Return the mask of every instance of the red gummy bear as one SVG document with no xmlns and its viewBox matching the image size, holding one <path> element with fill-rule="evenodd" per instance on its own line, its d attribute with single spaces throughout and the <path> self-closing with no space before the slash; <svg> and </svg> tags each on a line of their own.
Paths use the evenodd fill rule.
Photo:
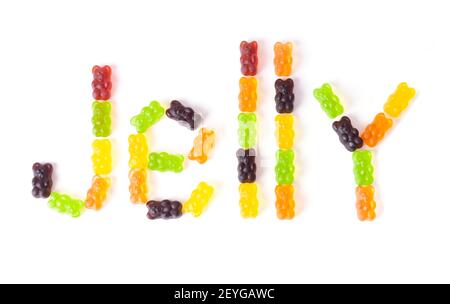
<svg viewBox="0 0 450 304">
<path fill-rule="evenodd" d="M 250 42 L 242 41 L 240 45 L 240 49 L 241 55 L 240 59 L 241 65 L 241 73 L 245 76 L 255 76 L 257 72 L 258 58 L 257 52 L 258 48 L 258 45 L 256 41 L 254 41 Z"/>
<path fill-rule="evenodd" d="M 94 80 L 92 82 L 93 96 L 95 100 L 108 100 L 111 96 L 112 83 L 111 80 L 111 74 L 112 74 L 110 66 L 107 65 L 102 67 L 98 66 L 94 66 L 92 70 Z"/>
</svg>

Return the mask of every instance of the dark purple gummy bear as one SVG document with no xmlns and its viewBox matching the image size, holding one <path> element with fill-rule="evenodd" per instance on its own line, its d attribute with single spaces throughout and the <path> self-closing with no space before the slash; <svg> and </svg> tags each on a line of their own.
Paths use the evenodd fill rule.
<svg viewBox="0 0 450 304">
<path fill-rule="evenodd" d="M 182 204 L 178 201 L 172 201 L 168 200 L 158 201 L 150 200 L 147 204 L 148 211 L 147 216 L 150 220 L 159 219 L 159 218 L 166 219 L 172 219 L 179 218 L 182 214 Z"/>
<path fill-rule="evenodd" d="M 167 118 L 168 117 L 179 122 L 183 125 L 187 127 L 191 130 L 195 130 L 199 125 L 201 120 L 201 116 L 197 113 L 190 107 L 186 107 L 177 100 L 173 100 L 170 105 L 170 109 L 169 107 L 166 111 Z"/>
<path fill-rule="evenodd" d="M 52 191 L 53 182 L 52 180 L 53 166 L 48 163 L 43 164 L 39 163 L 35 163 L 32 167 L 34 178 L 33 176 L 32 183 L 32 195 L 36 198 L 48 198 Z"/>
<path fill-rule="evenodd" d="M 256 181 L 256 175 L 257 167 L 255 162 L 256 158 L 255 149 L 249 149 L 245 150 L 243 149 L 239 149 L 236 154 L 238 161 L 238 178 L 241 183 L 252 183 Z"/>
<path fill-rule="evenodd" d="M 346 116 L 344 116 L 338 121 L 333 122 L 332 126 L 338 135 L 341 143 L 343 144 L 348 151 L 352 152 L 362 147 L 363 145 L 363 140 L 359 135 L 359 131 L 355 128 L 352 125 L 350 118 Z"/>
<path fill-rule="evenodd" d="M 289 78 L 285 80 L 279 79 L 276 80 L 275 84 L 276 96 L 275 94 L 276 109 L 278 113 L 292 113 L 294 108 L 294 100 L 295 96 L 293 92 L 294 84 L 293 79 Z"/>
</svg>

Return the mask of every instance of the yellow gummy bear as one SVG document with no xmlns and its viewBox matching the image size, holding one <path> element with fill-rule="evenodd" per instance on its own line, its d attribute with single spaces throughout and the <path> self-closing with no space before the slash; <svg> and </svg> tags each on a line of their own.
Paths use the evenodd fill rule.
<svg viewBox="0 0 450 304">
<path fill-rule="evenodd" d="M 256 183 L 244 183 L 239 185 L 240 201 L 241 216 L 244 218 L 254 218 L 258 215 L 259 203 L 257 196 L 258 187 Z"/>
<path fill-rule="evenodd" d="M 213 187 L 202 181 L 192 193 L 190 198 L 187 200 L 183 206 L 183 213 L 192 213 L 193 216 L 197 217 L 202 214 L 204 209 L 210 201 L 214 191 Z"/>
<path fill-rule="evenodd" d="M 129 165 L 130 169 L 134 169 L 138 168 L 142 169 L 147 168 L 148 162 L 148 149 L 147 140 L 146 136 L 142 133 L 143 134 L 134 134 L 130 135 L 128 139 L 129 143 L 129 156 L 130 154 Z"/>
<path fill-rule="evenodd" d="M 110 173 L 112 169 L 111 143 L 109 139 L 97 139 L 92 143 L 93 151 L 92 160 L 93 164 L 93 168 L 96 175 L 106 175 Z"/>
<path fill-rule="evenodd" d="M 402 112 L 406 109 L 409 104 L 411 100 L 415 95 L 415 89 L 408 87 L 407 83 L 402 83 L 398 85 L 398 86 L 395 92 L 389 96 L 387 101 L 384 106 L 384 112 L 395 118 L 399 117 Z"/>
<path fill-rule="evenodd" d="M 294 116 L 291 114 L 280 114 L 275 117 L 276 127 L 276 136 L 279 149 L 291 149 L 293 148 L 295 132 L 294 129 Z"/>
</svg>

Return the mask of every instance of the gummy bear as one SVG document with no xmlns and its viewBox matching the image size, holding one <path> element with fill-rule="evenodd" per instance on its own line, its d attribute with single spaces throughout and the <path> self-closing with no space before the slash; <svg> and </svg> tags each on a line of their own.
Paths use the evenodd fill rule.
<svg viewBox="0 0 450 304">
<path fill-rule="evenodd" d="M 295 206 L 294 193 L 294 189 L 293 185 L 277 185 L 275 189 L 276 197 L 276 203 L 277 215 L 279 219 L 292 219 L 295 215 Z"/>
<path fill-rule="evenodd" d="M 34 163 L 32 167 L 33 174 L 34 176 L 32 180 L 32 195 L 36 198 L 48 198 L 52 191 L 53 182 L 52 180 L 53 166 L 49 163 L 42 164 L 40 163 Z"/>
<path fill-rule="evenodd" d="M 163 117 L 164 113 L 164 109 L 158 101 L 152 101 L 149 106 L 144 107 L 139 114 L 135 116 L 131 119 L 131 123 L 136 129 L 138 133 L 143 133 L 147 131 L 147 129 L 159 121 Z"/>
<path fill-rule="evenodd" d="M 374 199 L 374 194 L 375 190 L 373 186 L 369 185 L 370 186 L 358 186 L 356 189 L 356 193 L 357 201 L 356 205 L 358 217 L 361 221 L 369 220 L 370 222 L 376 218 L 376 213 L 375 211 L 376 207 L 376 203 Z"/>
<path fill-rule="evenodd" d="M 292 65 L 292 51 L 293 47 L 292 43 L 288 42 L 283 44 L 284 43 L 277 42 L 274 46 L 274 51 L 275 55 L 274 58 L 275 72 L 277 76 L 289 76 L 291 75 Z"/>
<path fill-rule="evenodd" d="M 111 110 L 111 102 L 104 102 L 94 101 L 92 105 L 93 113 L 92 121 L 93 127 L 93 133 L 95 137 L 108 137 L 111 133 L 111 116 L 110 118 Z"/>
<path fill-rule="evenodd" d="M 187 127 L 191 130 L 195 130 L 201 121 L 201 116 L 197 113 L 190 107 L 185 107 L 180 101 L 174 100 L 170 103 L 170 107 L 166 111 L 166 116 L 176 121 L 180 122 L 180 124 Z"/>
<path fill-rule="evenodd" d="M 241 183 L 254 183 L 256 180 L 256 174 L 257 168 L 255 160 L 256 158 L 256 154 L 254 149 L 245 150 L 243 149 L 239 149 L 236 154 L 238 161 L 238 178 Z"/>
<path fill-rule="evenodd" d="M 204 182 L 200 182 L 196 189 L 192 192 L 191 197 L 187 200 L 183 206 L 183 213 L 192 213 L 193 216 L 197 217 L 201 215 L 211 199 L 214 191 L 213 187 Z"/>
<path fill-rule="evenodd" d="M 275 88 L 276 92 L 275 99 L 276 105 L 276 109 L 278 113 L 292 113 L 294 108 L 294 102 L 295 96 L 293 92 L 294 84 L 292 79 L 289 78 L 284 80 L 282 79 L 277 79 L 275 83 Z"/>
<path fill-rule="evenodd" d="M 49 199 L 48 204 L 50 208 L 54 209 L 63 214 L 67 214 L 73 217 L 79 217 L 84 209 L 84 202 L 81 200 L 73 198 L 67 195 L 56 192 L 52 192 Z"/>
<path fill-rule="evenodd" d="M 338 97 L 333 92 L 329 83 L 324 83 L 321 88 L 314 89 L 314 96 L 319 102 L 323 111 L 327 114 L 329 118 L 333 119 L 343 114 L 344 109 Z"/>
<path fill-rule="evenodd" d="M 358 151 L 354 151 L 352 156 L 354 165 L 354 173 L 355 181 L 358 186 L 365 186 L 373 184 L 374 179 L 373 175 L 374 169 L 371 163 L 372 157 L 372 153 L 367 150 L 362 150 Z"/>
<path fill-rule="evenodd" d="M 129 162 L 129 166 L 131 169 L 138 168 L 147 168 L 148 164 L 148 150 L 147 139 L 144 134 L 133 134 L 128 137 L 129 145 L 129 151 L 130 157 Z"/>
<path fill-rule="evenodd" d="M 130 201 L 133 203 L 145 203 L 147 200 L 147 194 L 148 190 L 147 183 L 147 169 L 138 168 L 130 170 L 129 175 L 130 184 L 129 188 L 130 196 Z"/>
<path fill-rule="evenodd" d="M 112 74 L 110 66 L 106 66 L 108 65 L 102 67 L 98 66 L 94 66 L 92 70 L 93 76 L 92 86 L 93 92 L 93 98 L 96 100 L 108 100 L 111 96 L 112 83 L 111 80 L 111 74 Z"/>
<path fill-rule="evenodd" d="M 193 146 L 188 156 L 189 159 L 197 161 L 201 164 L 205 163 L 208 159 L 210 154 L 214 148 L 215 144 L 215 131 L 204 128 L 201 128 L 197 137 L 195 138 Z"/>
<path fill-rule="evenodd" d="M 256 183 L 244 183 L 239 185 L 240 200 L 239 205 L 240 203 L 241 216 L 244 218 L 254 218 L 258 215 L 259 203 L 257 195 L 258 187 Z"/>
<path fill-rule="evenodd" d="M 98 139 L 93 141 L 92 145 L 93 149 L 92 161 L 93 163 L 93 169 L 96 175 L 110 174 L 112 167 L 111 144 L 110 139 Z"/>
<path fill-rule="evenodd" d="M 276 136 L 279 149 L 292 149 L 294 142 L 295 131 L 294 130 L 294 116 L 291 114 L 280 114 L 275 117 L 276 125 Z"/>
<path fill-rule="evenodd" d="M 391 128 L 393 124 L 393 120 L 389 118 L 388 119 L 384 113 L 378 113 L 375 117 L 372 123 L 367 126 L 361 135 L 361 137 L 366 145 L 370 147 L 375 147 L 384 137 L 387 131 Z"/>
<path fill-rule="evenodd" d="M 257 118 L 255 113 L 240 113 L 238 117 L 239 124 L 238 135 L 239 139 L 239 143 L 242 148 L 247 149 L 252 148 L 256 146 L 256 136 L 257 138 L 256 124 Z"/>
<path fill-rule="evenodd" d="M 344 115 L 339 121 L 335 121 L 332 125 L 334 131 L 338 134 L 340 141 L 345 147 L 348 151 L 352 152 L 362 147 L 363 145 L 363 140 L 359 135 L 359 131 L 355 128 L 352 125 L 350 118 Z"/>
<path fill-rule="evenodd" d="M 243 41 L 240 44 L 240 49 L 241 55 L 240 59 L 241 65 L 241 73 L 246 76 L 255 76 L 257 72 L 258 61 L 258 57 L 257 53 L 258 49 L 258 45 L 256 41 L 249 42 Z"/>
<path fill-rule="evenodd" d="M 239 82 L 240 88 L 239 101 L 239 105 L 240 111 L 245 112 L 255 112 L 257 105 L 257 79 L 253 77 L 241 77 Z"/>
<path fill-rule="evenodd" d="M 107 192 L 110 186 L 110 179 L 98 176 L 94 176 L 91 187 L 87 192 L 87 196 L 85 200 L 85 208 L 91 209 L 100 210 L 103 206 L 104 201 L 106 200 Z"/>
<path fill-rule="evenodd" d="M 157 153 L 152 151 L 149 156 L 149 169 L 156 171 L 165 172 L 169 171 L 178 173 L 183 171 L 184 156 L 176 154 L 171 154 L 164 152 Z"/>
<path fill-rule="evenodd" d="M 178 201 L 172 201 L 168 200 L 158 201 L 150 200 L 146 205 L 148 209 L 147 217 L 151 220 L 162 218 L 163 219 L 172 219 L 179 218 L 182 214 L 182 204 Z"/>
<path fill-rule="evenodd" d="M 407 108 L 411 100 L 415 95 L 415 89 L 408 87 L 407 83 L 402 83 L 398 85 L 398 86 L 395 92 L 391 95 L 389 97 L 387 101 L 384 106 L 384 112 L 391 116 L 395 118 L 399 117 L 402 112 Z"/>
<path fill-rule="evenodd" d="M 276 178 L 277 184 L 282 185 L 288 184 L 292 184 L 294 180 L 294 174 L 295 170 L 294 159 L 295 155 L 293 150 L 278 150 L 276 154 L 276 159 L 277 163 L 275 168 Z"/>
</svg>

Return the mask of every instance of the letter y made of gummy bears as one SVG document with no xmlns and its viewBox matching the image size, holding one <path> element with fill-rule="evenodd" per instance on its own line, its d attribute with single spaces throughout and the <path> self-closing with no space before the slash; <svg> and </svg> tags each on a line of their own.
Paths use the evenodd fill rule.
<svg viewBox="0 0 450 304">
<path fill-rule="evenodd" d="M 372 163 L 373 152 L 368 149 L 360 150 L 365 144 L 370 148 L 375 148 L 382 140 L 393 125 L 394 121 L 408 106 L 410 102 L 415 96 L 415 89 L 411 88 L 405 83 L 400 83 L 397 87 L 396 91 L 390 95 L 384 106 L 384 111 L 377 114 L 374 119 L 364 130 L 361 135 L 358 130 L 353 126 L 349 117 L 343 116 L 332 124 L 333 129 L 337 134 L 340 141 L 348 151 L 352 152 L 354 178 L 357 185 L 356 192 L 356 206 L 358 218 L 362 221 L 373 221 L 376 217 L 376 203 L 374 198 L 375 190 L 373 186 L 374 178 L 374 169 Z M 344 108 L 340 102 L 339 97 L 333 93 L 332 86 L 326 83 L 321 87 L 314 90 L 314 95 L 323 110 L 329 118 L 334 119 L 340 116 L 344 113 Z"/>
</svg>

